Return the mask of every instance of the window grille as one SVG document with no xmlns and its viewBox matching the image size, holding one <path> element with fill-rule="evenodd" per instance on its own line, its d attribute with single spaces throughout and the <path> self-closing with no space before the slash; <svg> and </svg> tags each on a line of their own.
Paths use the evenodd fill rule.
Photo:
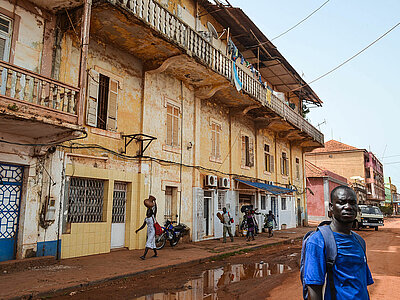
<svg viewBox="0 0 400 300">
<path fill-rule="evenodd" d="M 125 223 L 125 214 L 126 198 L 127 184 L 125 183 L 116 182 L 114 185 L 113 200 L 112 219 L 112 223 Z"/>
<path fill-rule="evenodd" d="M 222 210 L 224 206 L 225 208 L 226 206 L 225 207 L 226 192 L 224 191 L 218 191 L 218 210 Z"/>
<path fill-rule="evenodd" d="M 171 187 L 166 187 L 165 194 L 165 208 L 164 219 L 167 220 L 172 220 L 172 203 L 173 191 Z"/>
<path fill-rule="evenodd" d="M 72 223 L 80 223 L 103 222 L 103 208 L 104 186 L 104 181 L 100 180 L 71 177 L 70 180 L 68 195 L 68 209 L 67 222 Z"/>
<path fill-rule="evenodd" d="M 286 210 L 287 208 L 286 198 L 281 198 L 281 210 Z"/>
<path fill-rule="evenodd" d="M 266 196 L 261 196 L 261 210 L 265 210 L 266 208 Z"/>
</svg>

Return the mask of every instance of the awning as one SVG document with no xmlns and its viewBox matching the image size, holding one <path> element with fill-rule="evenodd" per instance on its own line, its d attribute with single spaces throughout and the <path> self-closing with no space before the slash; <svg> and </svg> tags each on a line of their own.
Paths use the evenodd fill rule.
<svg viewBox="0 0 400 300">
<path fill-rule="evenodd" d="M 285 188 L 273 185 L 263 183 L 247 181 L 238 179 L 234 179 L 237 181 L 243 183 L 252 187 L 264 190 L 271 193 L 275 195 L 291 193 L 296 191 L 297 190 Z"/>
</svg>

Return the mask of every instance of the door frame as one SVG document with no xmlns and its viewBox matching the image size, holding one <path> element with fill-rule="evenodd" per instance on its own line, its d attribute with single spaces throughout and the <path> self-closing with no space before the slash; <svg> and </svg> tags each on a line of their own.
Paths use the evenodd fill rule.
<svg viewBox="0 0 400 300">
<path fill-rule="evenodd" d="M 17 215 L 14 220 L 15 232 L 14 230 L 13 235 L 10 239 L 12 244 L 13 250 L 12 249 L 13 254 L 8 256 L 4 256 L 4 260 L 0 255 L 0 261 L 3 261 L 16 259 L 18 243 L 19 227 L 20 217 L 21 203 L 23 190 L 24 174 L 24 166 L 20 165 L 4 163 L 0 163 L 3 166 L 16 167 L 21 170 L 21 175 L 20 181 L 16 182 L 8 182 L 6 183 L 2 181 L 1 180 L 0 185 L 1 185 L 7 186 L 5 185 L 14 186 L 18 186 L 20 187 L 19 194 L 19 198 L 15 201 L 18 203 L 18 207 L 16 211 Z M 2 245 L 3 250 L 6 249 Z M 5 250 L 3 254 L 6 254 Z M 3 238 L 6 239 L 8 238 Z"/>
</svg>

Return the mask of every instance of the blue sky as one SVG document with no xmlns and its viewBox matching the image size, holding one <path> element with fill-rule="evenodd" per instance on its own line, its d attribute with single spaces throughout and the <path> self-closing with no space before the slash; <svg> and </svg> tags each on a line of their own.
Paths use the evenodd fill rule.
<svg viewBox="0 0 400 300">
<path fill-rule="evenodd" d="M 384 176 L 392 176 L 392 181 L 400 190 L 400 92 L 396 90 L 400 85 L 400 25 L 395 30 L 360 55 L 333 73 L 310 85 L 324 103 L 322 108 L 313 108 L 308 116 L 314 126 L 327 121 L 319 127 L 325 136 L 325 141 L 334 139 L 359 148 L 370 149 L 384 164 Z M 325 6 L 303 23 L 288 33 L 272 42 L 300 74 L 304 73 L 304 79 L 309 82 L 335 67 L 359 51 L 400 21 L 400 1 L 396 0 L 377 1 L 373 0 L 330 0 Z M 241 8 L 265 34 L 270 40 L 285 31 L 323 4 L 327 0 L 228 0 L 232 5 Z"/>
</svg>

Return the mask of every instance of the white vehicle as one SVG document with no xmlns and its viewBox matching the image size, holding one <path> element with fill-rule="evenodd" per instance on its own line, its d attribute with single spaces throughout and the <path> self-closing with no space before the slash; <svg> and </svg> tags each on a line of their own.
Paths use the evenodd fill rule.
<svg viewBox="0 0 400 300">
<path fill-rule="evenodd" d="M 383 215 L 381 211 L 378 206 L 364 205 L 359 205 L 357 216 L 355 221 L 354 222 L 353 227 L 357 229 L 364 228 L 366 227 L 373 228 L 377 231 L 379 226 L 384 226 L 384 222 Z"/>
</svg>

